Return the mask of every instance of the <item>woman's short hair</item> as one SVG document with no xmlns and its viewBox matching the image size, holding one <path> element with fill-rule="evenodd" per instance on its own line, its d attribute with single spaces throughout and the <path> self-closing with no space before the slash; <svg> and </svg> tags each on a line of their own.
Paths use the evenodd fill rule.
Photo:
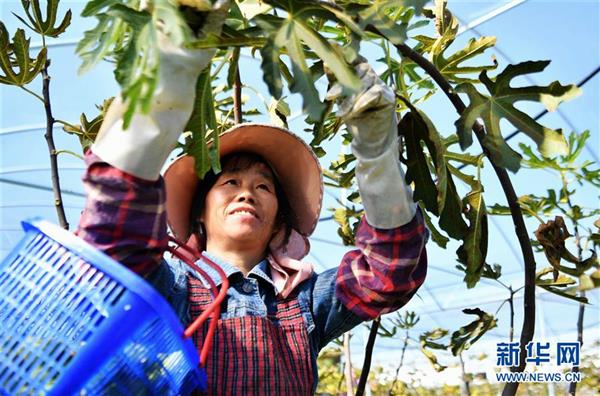
<svg viewBox="0 0 600 396">
<path fill-rule="evenodd" d="M 250 168 L 255 165 L 260 164 L 267 166 L 271 171 L 274 177 L 273 182 L 275 190 L 275 194 L 278 201 L 278 211 L 276 215 L 275 227 L 283 227 L 285 233 L 282 245 L 287 244 L 290 236 L 293 224 L 295 224 L 294 215 L 289 204 L 287 197 L 272 167 L 259 155 L 249 152 L 235 152 L 221 158 L 221 172 L 235 172 Z M 194 195 L 191 213 L 190 234 L 205 234 L 204 227 L 200 220 L 207 194 L 212 188 L 220 176 L 211 169 L 199 183 Z M 200 239 L 205 243 L 205 238 Z M 200 247 L 204 250 L 206 246 Z"/>
</svg>

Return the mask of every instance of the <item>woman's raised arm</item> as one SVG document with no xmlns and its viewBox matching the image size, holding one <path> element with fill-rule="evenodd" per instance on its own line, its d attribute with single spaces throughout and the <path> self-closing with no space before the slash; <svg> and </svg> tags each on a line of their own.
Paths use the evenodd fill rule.
<svg viewBox="0 0 600 396">
<path fill-rule="evenodd" d="M 168 156 L 174 148 L 192 112 L 195 95 L 196 80 L 201 72 L 209 65 L 215 50 L 191 50 L 175 46 L 167 35 L 158 29 L 159 55 L 159 71 L 157 85 L 147 114 L 135 113 L 128 128 L 124 129 L 124 117 L 128 104 L 118 95 L 110 105 L 97 138 L 90 152 L 86 154 L 87 171 L 83 178 L 88 198 L 77 232 L 80 237 L 140 274 L 145 275 L 152 271 L 160 261 L 167 243 L 167 234 L 164 183 L 159 173 Z M 229 0 L 218 0 L 213 6 L 213 11 L 209 13 L 199 34 L 218 33 L 228 12 Z"/>
</svg>

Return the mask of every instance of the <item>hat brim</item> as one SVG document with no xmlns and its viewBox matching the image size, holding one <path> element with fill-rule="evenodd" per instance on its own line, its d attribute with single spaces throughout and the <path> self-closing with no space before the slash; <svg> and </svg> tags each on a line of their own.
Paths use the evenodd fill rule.
<svg viewBox="0 0 600 396">
<path fill-rule="evenodd" d="M 274 171 L 285 193 L 296 219 L 296 224 L 292 224 L 293 228 L 304 236 L 310 236 L 317 225 L 323 197 L 323 185 L 321 168 L 316 156 L 310 147 L 300 138 L 286 129 L 266 124 L 245 123 L 237 125 L 221 134 L 219 140 L 219 151 L 221 157 L 237 152 L 252 152 L 264 158 Z M 167 220 L 172 231 L 177 238 L 185 240 L 189 237 L 190 218 L 194 195 L 200 180 L 194 170 L 195 160 L 190 156 L 182 156 L 173 162 L 164 173 L 166 197 Z"/>
</svg>

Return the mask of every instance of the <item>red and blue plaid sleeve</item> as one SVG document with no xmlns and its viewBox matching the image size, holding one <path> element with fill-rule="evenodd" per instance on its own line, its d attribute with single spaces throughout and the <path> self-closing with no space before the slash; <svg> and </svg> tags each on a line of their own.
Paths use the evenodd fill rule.
<svg viewBox="0 0 600 396">
<path fill-rule="evenodd" d="M 87 170 L 83 180 L 87 196 L 86 204 L 80 219 L 77 235 L 114 259 L 142 276 L 149 274 L 158 266 L 168 242 L 166 219 L 165 192 L 162 178 L 154 182 L 141 179 L 124 172 L 104 162 L 89 150 L 86 156 Z"/>
<path fill-rule="evenodd" d="M 378 229 L 370 226 L 363 216 L 356 235 L 356 245 L 359 249 L 348 252 L 344 257 L 337 273 L 336 296 L 351 312 L 365 320 L 373 319 L 380 315 L 394 311 L 406 304 L 425 280 L 427 268 L 427 258 L 425 246 L 428 236 L 421 212 L 417 210 L 415 217 L 407 224 L 394 229 Z"/>
</svg>

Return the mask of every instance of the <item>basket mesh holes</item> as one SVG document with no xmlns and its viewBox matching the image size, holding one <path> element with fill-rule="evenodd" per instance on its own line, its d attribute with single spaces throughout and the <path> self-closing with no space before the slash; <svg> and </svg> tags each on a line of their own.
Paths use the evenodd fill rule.
<svg viewBox="0 0 600 396">
<path fill-rule="evenodd" d="M 35 381 L 39 381 L 39 382 L 43 381 L 46 376 L 50 373 L 50 369 L 46 363 L 42 360 L 38 358 L 34 358 L 31 362 L 25 369 L 28 374 L 29 379 Z"/>
<path fill-rule="evenodd" d="M 15 373 L 11 371 L 6 377 L 2 387 L 5 389 L 7 389 L 13 394 L 15 393 L 16 383 L 16 382 L 12 380 L 16 377 Z"/>
<path fill-rule="evenodd" d="M 17 366 L 23 369 L 26 364 L 30 361 L 33 356 L 31 351 L 24 348 L 21 348 L 19 352 L 14 360 L 16 362 Z"/>
<path fill-rule="evenodd" d="M 7 307 L 6 311 L 2 313 L 2 318 L 3 322 L 7 327 L 8 328 L 13 327 L 16 322 L 18 319 L 18 313 L 17 309 L 9 306 L 10 307 Z"/>
<path fill-rule="evenodd" d="M 57 250 L 61 250 L 60 245 L 53 241 L 48 239 L 44 241 L 37 253 L 33 255 L 33 259 L 37 262 L 37 264 L 43 267 L 51 267 L 54 262 L 51 258 L 56 256 L 55 254 Z M 62 249 L 62 250 L 64 254 L 64 249 Z"/>
<path fill-rule="evenodd" d="M 67 355 L 66 356 L 65 354 L 66 358 L 62 364 L 63 367 L 67 367 L 69 365 L 76 355 L 76 353 L 74 352 L 72 352 Z"/>
<path fill-rule="evenodd" d="M 49 370 L 49 373 L 52 375 L 47 380 L 44 387 L 45 390 L 51 390 L 58 379 L 60 375 L 60 374 L 58 371 L 54 370 Z"/>
<path fill-rule="evenodd" d="M 30 242 L 25 246 L 23 250 L 30 251 L 40 250 L 38 249 L 44 244 L 47 239 L 48 238 L 44 235 L 36 232 Z"/>
<path fill-rule="evenodd" d="M 118 304 L 125 292 L 125 289 L 121 287 L 115 287 L 109 294 L 107 297 L 107 302 L 112 306 L 114 306 Z"/>
<path fill-rule="evenodd" d="M 0 369 L 0 381 L 5 375 L 5 374 L 9 372 L 9 368 L 8 367 L 4 367 L 1 371 Z"/>
<path fill-rule="evenodd" d="M 6 352 L 8 352 L 4 355 L 7 357 L 16 349 L 19 344 L 19 340 L 14 340 L 9 346 L 8 344 L 6 349 L 5 347 Z"/>
<path fill-rule="evenodd" d="M 63 356 L 65 356 L 68 352 L 67 346 L 60 342 L 56 342 L 56 343 L 54 347 L 50 352 L 48 356 L 52 358 L 52 360 L 59 363 Z"/>
<path fill-rule="evenodd" d="M 7 296 L 13 296 L 19 292 L 22 288 L 22 284 L 20 280 L 17 271 L 17 274 L 13 275 L 12 274 L 7 276 L 8 279 L 10 283 L 7 286 L 3 291 L 3 293 Z"/>
<path fill-rule="evenodd" d="M 30 384 L 28 383 L 30 382 L 25 382 L 21 384 L 20 385 L 16 393 L 20 395 L 30 395 L 34 389 L 32 389 Z"/>
<path fill-rule="evenodd" d="M 30 250 L 33 245 L 38 241 L 41 239 L 39 234 L 37 233 L 32 233 L 28 232 L 23 238 L 23 249 L 21 250 Z"/>
<path fill-rule="evenodd" d="M 0 355 L 6 356 L 7 355 L 9 350 L 10 350 L 9 346 L 13 341 L 13 337 L 9 334 L 4 334 L 2 333 L 4 332 L 0 333 L 1 336 L 4 341 L 0 346 Z"/>
<path fill-rule="evenodd" d="M 12 268 L 19 269 L 19 272 L 22 274 L 21 279 L 29 279 L 33 276 L 34 277 L 39 275 L 40 273 L 39 269 L 32 260 L 24 255 L 20 254 L 16 260 L 11 264 Z M 41 272 L 42 276 L 46 272 Z"/>
</svg>

